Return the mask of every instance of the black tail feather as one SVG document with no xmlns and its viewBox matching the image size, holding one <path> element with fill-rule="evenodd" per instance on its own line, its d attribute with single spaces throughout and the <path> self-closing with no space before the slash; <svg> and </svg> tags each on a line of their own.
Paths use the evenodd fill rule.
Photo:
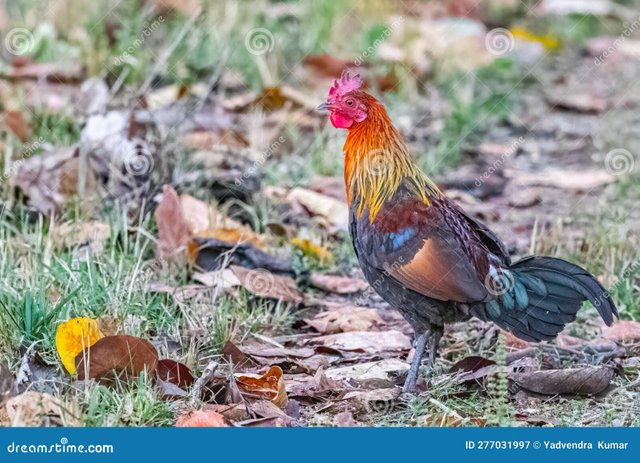
<svg viewBox="0 0 640 463">
<path fill-rule="evenodd" d="M 528 257 L 513 264 L 508 269 L 515 283 L 506 288 L 506 294 L 496 295 L 491 303 L 487 302 L 472 306 L 472 313 L 482 319 L 491 320 L 520 338 L 529 341 L 553 340 L 567 323 L 573 322 L 584 301 L 590 301 L 607 325 L 611 325 L 618 312 L 607 291 L 589 272 L 578 266 L 560 259 L 545 257 Z M 517 299 L 529 301 L 525 307 L 520 307 L 512 302 Z M 527 295 L 514 293 L 525 290 Z"/>
</svg>

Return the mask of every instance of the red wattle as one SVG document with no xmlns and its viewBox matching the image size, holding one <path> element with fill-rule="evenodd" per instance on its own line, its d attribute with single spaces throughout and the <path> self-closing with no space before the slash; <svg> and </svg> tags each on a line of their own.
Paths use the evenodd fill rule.
<svg viewBox="0 0 640 463">
<path fill-rule="evenodd" d="M 333 111 L 330 115 L 330 120 L 332 124 L 335 128 L 342 128 L 346 129 L 350 128 L 353 124 L 353 119 L 347 117 L 341 114 Z"/>
</svg>

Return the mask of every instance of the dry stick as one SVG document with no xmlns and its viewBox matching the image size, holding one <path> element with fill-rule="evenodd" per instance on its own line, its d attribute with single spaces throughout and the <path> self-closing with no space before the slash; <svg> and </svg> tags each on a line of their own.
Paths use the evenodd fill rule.
<svg viewBox="0 0 640 463">
<path fill-rule="evenodd" d="M 207 366 L 200 377 L 196 381 L 191 391 L 191 397 L 190 402 L 192 409 L 196 405 L 199 400 L 203 388 L 208 380 L 212 378 L 219 365 L 218 361 L 211 361 Z"/>
</svg>

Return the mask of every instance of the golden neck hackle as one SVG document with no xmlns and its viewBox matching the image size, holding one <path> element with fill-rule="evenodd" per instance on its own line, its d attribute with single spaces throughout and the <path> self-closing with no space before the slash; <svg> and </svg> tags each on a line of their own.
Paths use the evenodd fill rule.
<svg viewBox="0 0 640 463">
<path fill-rule="evenodd" d="M 426 204 L 429 204 L 429 196 L 437 196 L 441 194 L 436 185 L 421 172 L 411 159 L 408 149 L 390 120 L 383 106 L 370 96 L 367 118 L 350 129 L 344 146 L 345 160 L 345 182 L 349 206 L 355 200 L 358 204 L 358 218 L 364 210 L 368 210 L 370 221 L 374 220 L 384 203 L 392 198 L 400 186 L 404 182 L 412 192 Z"/>
</svg>

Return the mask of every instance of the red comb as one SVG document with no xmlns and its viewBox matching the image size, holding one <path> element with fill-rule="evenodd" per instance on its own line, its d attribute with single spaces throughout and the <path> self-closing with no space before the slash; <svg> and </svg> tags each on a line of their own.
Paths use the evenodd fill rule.
<svg viewBox="0 0 640 463">
<path fill-rule="evenodd" d="M 347 70 L 343 72 L 340 78 L 334 82 L 334 86 L 332 86 L 329 92 L 329 98 L 335 98 L 346 94 L 361 87 L 363 82 L 359 74 L 352 77 Z"/>
</svg>

